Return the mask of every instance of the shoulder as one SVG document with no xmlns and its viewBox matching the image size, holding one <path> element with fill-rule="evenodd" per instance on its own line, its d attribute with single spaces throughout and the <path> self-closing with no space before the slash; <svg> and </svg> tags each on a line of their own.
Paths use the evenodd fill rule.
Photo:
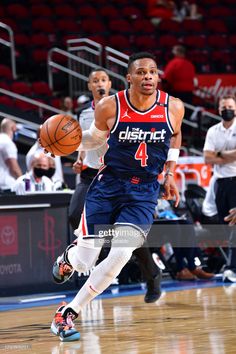
<svg viewBox="0 0 236 354">
<path fill-rule="evenodd" d="M 184 105 L 182 101 L 178 98 L 176 98 L 172 96 L 170 96 L 169 99 L 169 110 L 173 111 L 178 114 L 179 113 L 183 113 L 184 115 Z"/>
<path fill-rule="evenodd" d="M 220 126 L 223 124 L 220 122 L 210 127 L 207 132 L 209 134 L 213 134 L 217 132 L 220 128 Z"/>
<path fill-rule="evenodd" d="M 115 109 L 116 109 L 116 100 L 115 95 L 113 95 L 111 96 L 105 97 L 100 100 L 97 104 L 95 110 L 96 111 L 102 111 L 106 112 L 111 111 Z"/>
</svg>

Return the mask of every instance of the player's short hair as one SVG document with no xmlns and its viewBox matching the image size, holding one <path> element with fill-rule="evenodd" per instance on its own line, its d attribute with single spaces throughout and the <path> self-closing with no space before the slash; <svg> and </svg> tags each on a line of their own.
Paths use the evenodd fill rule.
<svg viewBox="0 0 236 354">
<path fill-rule="evenodd" d="M 130 56 L 129 58 L 127 71 L 129 72 L 131 67 L 133 63 L 134 62 L 139 59 L 142 59 L 147 58 L 152 59 L 156 64 L 156 59 L 155 55 L 151 54 L 153 53 L 145 52 L 137 52 L 139 53 L 135 53 L 131 55 Z"/>
<path fill-rule="evenodd" d="M 88 77 L 90 81 L 91 76 L 93 73 L 102 71 L 103 72 L 108 76 L 108 77 L 110 81 L 110 77 L 107 71 L 107 70 L 102 67 L 97 67 L 93 69 L 92 69 L 89 74 L 89 77 Z"/>
</svg>

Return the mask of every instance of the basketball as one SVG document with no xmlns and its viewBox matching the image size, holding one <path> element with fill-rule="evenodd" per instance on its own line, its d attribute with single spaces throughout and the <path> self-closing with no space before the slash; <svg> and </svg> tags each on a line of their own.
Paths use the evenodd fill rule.
<svg viewBox="0 0 236 354">
<path fill-rule="evenodd" d="M 68 115 L 62 114 L 58 114 L 52 116 L 45 121 L 40 130 L 40 142 L 42 147 L 52 154 L 56 156 L 64 156 L 68 155 L 72 153 L 77 149 L 81 142 L 82 136 L 82 131 L 80 126 L 77 120 Z"/>
</svg>

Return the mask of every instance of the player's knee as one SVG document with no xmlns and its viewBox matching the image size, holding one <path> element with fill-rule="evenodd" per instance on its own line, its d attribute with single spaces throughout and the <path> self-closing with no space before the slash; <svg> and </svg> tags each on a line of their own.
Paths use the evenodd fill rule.
<svg viewBox="0 0 236 354">
<path fill-rule="evenodd" d="M 124 225 L 116 224 L 115 227 L 115 237 L 114 237 L 112 242 L 113 244 L 121 247 L 132 248 L 133 250 L 142 246 L 145 240 L 142 230 L 134 226 L 130 225 Z"/>
<path fill-rule="evenodd" d="M 95 263 L 95 261 L 93 260 L 89 261 L 89 260 L 84 261 L 80 259 L 77 255 L 71 255 L 73 256 L 69 257 L 69 260 L 74 269 L 79 273 L 86 273 L 90 270 L 91 270 Z"/>
</svg>

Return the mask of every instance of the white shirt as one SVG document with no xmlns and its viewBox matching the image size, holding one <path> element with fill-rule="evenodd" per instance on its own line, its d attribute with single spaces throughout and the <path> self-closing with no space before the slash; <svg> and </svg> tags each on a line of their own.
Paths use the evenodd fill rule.
<svg viewBox="0 0 236 354">
<path fill-rule="evenodd" d="M 212 151 L 216 152 L 228 150 L 232 150 L 236 149 L 236 118 L 234 118 L 234 121 L 230 128 L 226 129 L 221 122 L 213 126 L 209 129 L 207 133 L 203 150 L 206 151 Z M 236 161 L 221 165 L 214 165 L 214 174 L 216 178 L 220 178 L 231 177 L 236 176 Z"/>
<path fill-rule="evenodd" d="M 202 213 L 207 216 L 210 217 L 215 216 L 217 213 L 217 209 L 215 199 L 215 190 L 214 190 L 216 178 L 214 175 L 211 178 L 208 188 L 205 198 L 203 202 L 202 209 Z"/>
<path fill-rule="evenodd" d="M 26 165 L 28 172 L 30 169 L 30 167 L 32 159 L 35 155 L 35 154 L 43 152 L 44 150 L 39 144 L 37 140 L 35 143 L 30 149 L 26 155 Z M 55 173 L 52 178 L 52 181 L 55 182 L 63 182 L 63 173 L 61 159 L 59 156 L 57 156 L 53 159 L 55 159 Z"/>
<path fill-rule="evenodd" d="M 98 169 L 100 168 L 102 164 L 101 162 L 101 158 L 105 153 L 107 149 L 107 145 L 106 142 L 103 146 L 96 150 L 86 151 L 84 160 L 83 161 L 83 165 L 85 165 L 91 168 Z M 91 125 L 94 120 L 94 109 L 93 102 L 89 104 L 89 107 L 82 110 L 79 116 L 79 121 L 82 131 L 87 130 L 89 129 Z"/>
<path fill-rule="evenodd" d="M 0 189 L 12 189 L 15 183 L 15 178 L 11 175 L 8 167 L 5 162 L 8 159 L 13 158 L 17 160 L 17 148 L 15 144 L 8 135 L 4 133 L 0 133 Z"/>
<path fill-rule="evenodd" d="M 32 170 L 31 171 L 19 177 L 15 182 L 13 189 L 16 193 L 18 195 L 22 195 L 26 194 L 25 183 L 25 179 L 29 179 L 30 181 L 29 180 L 30 187 L 29 192 L 33 192 L 42 191 L 50 192 L 54 190 L 54 185 L 52 181 L 47 177 L 46 176 L 42 176 L 40 183 L 37 183 L 34 178 Z"/>
</svg>

